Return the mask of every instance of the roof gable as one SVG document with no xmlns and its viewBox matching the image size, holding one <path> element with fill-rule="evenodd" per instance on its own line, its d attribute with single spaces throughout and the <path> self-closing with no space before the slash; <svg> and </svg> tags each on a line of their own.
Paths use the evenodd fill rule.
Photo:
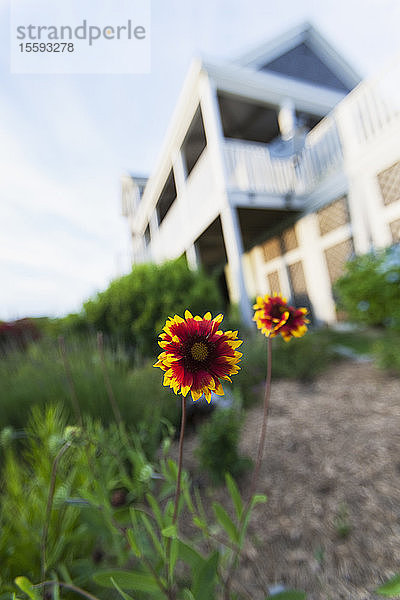
<svg viewBox="0 0 400 600">
<path fill-rule="evenodd" d="M 306 43 L 303 42 L 271 61 L 261 66 L 258 70 L 276 72 L 281 74 L 312 83 L 339 90 L 350 91 L 349 86 L 344 83 L 321 59 Z"/>
<path fill-rule="evenodd" d="M 303 23 L 269 42 L 258 46 L 235 61 L 242 66 L 249 67 L 257 70 L 274 72 L 289 77 L 337 90 L 348 91 L 360 82 L 360 77 L 350 66 L 316 30 L 310 23 Z"/>
</svg>

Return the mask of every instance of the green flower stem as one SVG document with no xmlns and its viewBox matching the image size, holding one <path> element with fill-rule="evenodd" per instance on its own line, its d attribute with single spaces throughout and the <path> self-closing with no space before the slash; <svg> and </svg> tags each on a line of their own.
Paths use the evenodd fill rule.
<svg viewBox="0 0 400 600">
<path fill-rule="evenodd" d="M 99 331 L 97 334 L 97 342 L 100 359 L 103 375 L 104 383 L 106 388 L 109 401 L 116 421 L 118 425 L 121 425 L 122 419 L 121 413 L 112 388 L 106 364 L 104 353 L 104 348 L 103 333 Z"/>
<path fill-rule="evenodd" d="M 182 396 L 182 406 L 181 425 L 179 445 L 178 468 L 177 480 L 174 504 L 174 509 L 172 521 L 172 525 L 176 524 L 178 516 L 178 511 L 181 489 L 181 480 L 183 456 L 183 445 L 186 420 L 186 397 Z M 169 579 L 169 567 L 171 556 L 171 547 L 172 539 L 168 537 L 166 549 L 167 563 L 166 565 L 167 569 L 167 576 Z M 173 582 L 170 582 L 169 598 L 174 599 L 174 594 L 172 587 Z"/>
<path fill-rule="evenodd" d="M 183 456 L 183 443 L 185 430 L 186 418 L 186 397 L 182 396 L 182 408 L 181 425 L 179 445 L 178 467 L 177 482 L 174 506 L 174 511 L 173 515 L 172 524 L 175 524 L 177 519 L 179 502 L 181 489 L 181 479 Z"/>
<path fill-rule="evenodd" d="M 75 413 L 76 418 L 80 427 L 83 427 L 82 414 L 81 414 L 79 402 L 77 397 L 76 390 L 74 382 L 72 375 L 70 364 L 68 360 L 65 344 L 64 336 L 59 336 L 58 340 L 60 353 L 62 358 L 68 384 L 70 391 L 71 402 Z"/>
<path fill-rule="evenodd" d="M 264 451 L 269 408 L 271 389 L 272 358 L 272 338 L 268 336 L 267 363 L 267 374 L 264 398 L 264 403 L 263 418 L 256 463 L 251 482 L 248 503 L 249 504 L 255 492 Z"/>
<path fill-rule="evenodd" d="M 41 545 L 41 579 L 44 580 L 46 575 L 47 566 L 46 561 L 46 556 L 48 533 L 50 524 L 51 514 L 55 489 L 58 466 L 62 457 L 72 444 L 68 440 L 61 448 L 54 459 L 51 474 L 50 486 L 49 491 L 46 509 L 45 520 L 42 534 Z M 44 596 L 44 589 L 43 594 Z"/>
<path fill-rule="evenodd" d="M 255 468 L 252 477 L 249 496 L 244 509 L 242 515 L 239 525 L 239 530 L 243 528 L 248 512 L 251 507 L 251 501 L 255 492 L 264 451 L 266 433 L 271 390 L 272 358 L 272 338 L 268 336 L 267 359 L 267 373 L 264 400 L 263 418 Z M 239 545 L 230 564 L 225 582 L 224 591 L 224 600 L 230 600 L 230 591 L 233 574 L 236 568 L 239 558 L 241 548 Z"/>
</svg>

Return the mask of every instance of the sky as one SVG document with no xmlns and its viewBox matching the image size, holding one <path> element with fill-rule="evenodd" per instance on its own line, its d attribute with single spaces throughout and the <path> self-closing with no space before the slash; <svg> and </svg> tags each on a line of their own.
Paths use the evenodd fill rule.
<svg viewBox="0 0 400 600">
<path fill-rule="evenodd" d="M 282 0 L 278 1 L 265 0 L 151 0 L 151 30 L 152 60 L 150 74 L 123 75 L 10 75 L 9 40 L 9 0 L 0 1 L 0 229 L 0 320 L 10 320 L 27 316 L 59 316 L 80 310 L 83 302 L 105 288 L 112 279 L 130 271 L 130 239 L 127 223 L 121 214 L 120 178 L 125 173 L 148 174 L 155 168 L 166 131 L 192 57 L 200 56 L 219 62 L 232 58 L 306 20 L 311 22 L 363 77 L 373 75 L 399 50 L 400 0 Z"/>
</svg>

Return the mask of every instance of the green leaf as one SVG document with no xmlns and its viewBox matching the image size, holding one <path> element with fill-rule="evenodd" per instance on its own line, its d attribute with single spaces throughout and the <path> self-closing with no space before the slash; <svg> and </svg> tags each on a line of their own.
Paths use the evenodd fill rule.
<svg viewBox="0 0 400 600">
<path fill-rule="evenodd" d="M 194 489 L 194 494 L 195 496 L 198 513 L 204 523 L 207 523 L 207 517 L 204 508 L 199 490 L 196 486 Z"/>
<path fill-rule="evenodd" d="M 252 510 L 257 504 L 264 503 L 267 501 L 267 496 L 262 494 L 255 494 L 252 498 L 248 509 L 243 520 L 242 525 L 240 532 L 240 540 L 239 544 L 241 548 L 242 547 Z"/>
<path fill-rule="evenodd" d="M 134 533 L 132 529 L 128 529 L 126 533 L 128 540 L 132 550 L 137 557 L 141 557 L 142 553 L 138 545 L 134 536 Z"/>
<path fill-rule="evenodd" d="M 204 563 L 200 569 L 195 574 L 193 584 L 193 594 L 196 600 L 208 600 L 214 596 L 213 591 L 217 571 L 219 555 L 217 551 L 214 551 L 211 555 Z"/>
<path fill-rule="evenodd" d="M 225 477 L 226 483 L 232 499 L 235 509 L 237 517 L 240 520 L 242 516 L 243 508 L 243 503 L 236 483 L 230 474 L 226 472 Z"/>
<path fill-rule="evenodd" d="M 190 512 L 194 514 L 195 510 L 191 496 L 187 485 L 185 485 L 183 489 L 183 495 L 187 505 Z"/>
<path fill-rule="evenodd" d="M 267 496 L 264 494 L 258 494 L 254 495 L 251 501 L 251 509 L 258 504 L 267 502 Z"/>
<path fill-rule="evenodd" d="M 215 502 L 213 504 L 213 509 L 216 515 L 217 519 L 219 523 L 228 534 L 231 540 L 236 543 L 239 543 L 239 534 L 237 529 L 235 525 L 224 508 L 219 503 Z"/>
<path fill-rule="evenodd" d="M 174 461 L 170 458 L 168 458 L 167 463 L 169 469 L 170 475 L 174 481 L 177 480 L 178 472 L 178 467 L 175 461 Z"/>
<path fill-rule="evenodd" d="M 174 525 L 170 525 L 162 530 L 162 532 L 161 532 L 164 537 L 172 538 L 176 538 L 177 536 L 177 529 L 175 523 Z"/>
<path fill-rule="evenodd" d="M 187 588 L 186 587 L 183 591 L 183 596 L 184 600 L 196 600 L 191 591 Z"/>
<path fill-rule="evenodd" d="M 132 524 L 134 528 L 134 529 L 138 527 L 138 522 L 137 511 L 132 507 L 130 507 L 129 511 L 131 519 Z"/>
<path fill-rule="evenodd" d="M 34 588 L 32 583 L 29 580 L 29 579 L 23 576 L 20 576 L 14 579 L 15 583 L 31 600 L 40 600 L 40 596 L 38 591 Z"/>
<path fill-rule="evenodd" d="M 397 574 L 392 578 L 384 584 L 379 587 L 376 591 L 376 593 L 383 596 L 394 597 L 400 597 L 400 574 Z"/>
<path fill-rule="evenodd" d="M 156 550 L 160 555 L 163 560 L 165 558 L 165 554 L 164 549 L 159 540 L 146 514 L 140 512 L 139 514 L 146 529 L 148 534 L 150 537 Z"/>
<path fill-rule="evenodd" d="M 133 598 L 123 591 L 118 585 L 115 581 L 114 578 L 111 577 L 111 581 L 123 599 L 124 600 L 133 600 Z"/>
<path fill-rule="evenodd" d="M 200 529 L 206 532 L 208 528 L 207 525 L 207 523 L 203 520 L 196 516 L 194 516 L 193 519 L 193 524 L 199 528 Z"/>
<path fill-rule="evenodd" d="M 190 567 L 196 571 L 204 564 L 205 560 L 203 556 L 192 547 L 181 540 L 178 540 L 178 555 L 179 559 L 186 563 Z"/>
<path fill-rule="evenodd" d="M 151 508 L 155 518 L 161 530 L 164 526 L 163 518 L 162 515 L 161 510 L 159 506 L 157 501 L 153 495 L 147 492 L 146 497 L 146 498 Z"/>
<path fill-rule="evenodd" d="M 52 570 L 51 575 L 51 579 L 55 580 L 54 581 L 54 585 L 52 588 L 53 600 L 60 600 L 60 587 L 58 584 L 58 577 L 56 572 Z"/>
<path fill-rule="evenodd" d="M 173 500 L 168 500 L 168 501 L 165 506 L 164 511 L 164 521 L 165 523 L 172 522 L 173 515 L 174 511 L 174 505 L 172 501 Z"/>
<path fill-rule="evenodd" d="M 284 591 L 279 593 L 272 596 L 267 596 L 269 597 L 265 600 L 269 600 L 269 598 L 273 598 L 275 600 L 306 600 L 306 593 L 302 591 L 294 590 L 286 590 Z"/>
<path fill-rule="evenodd" d="M 173 575 L 177 559 L 178 559 L 178 542 L 177 538 L 173 538 L 171 542 L 169 570 L 171 579 L 173 580 Z"/>
<path fill-rule="evenodd" d="M 110 570 L 96 573 L 93 577 L 95 582 L 104 587 L 110 588 L 115 587 L 115 583 L 123 589 L 134 590 L 146 592 L 151 592 L 158 591 L 159 587 L 153 575 L 149 574 L 120 570 Z"/>
<path fill-rule="evenodd" d="M 69 572 L 65 564 L 63 562 L 62 564 L 58 566 L 58 570 L 62 576 L 63 580 L 67 583 L 73 584 L 73 582 Z"/>
</svg>

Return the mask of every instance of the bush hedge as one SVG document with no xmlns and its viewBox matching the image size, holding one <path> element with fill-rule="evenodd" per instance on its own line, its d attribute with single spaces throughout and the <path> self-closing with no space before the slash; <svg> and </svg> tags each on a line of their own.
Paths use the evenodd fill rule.
<svg viewBox="0 0 400 600">
<path fill-rule="evenodd" d="M 184 257 L 161 265 L 145 264 L 134 266 L 132 272 L 111 282 L 109 287 L 84 304 L 80 315 L 70 315 L 61 321 L 58 326 L 61 330 L 80 332 L 100 330 L 118 340 L 123 342 L 130 348 L 134 348 L 137 355 L 152 356 L 158 351 L 157 338 L 168 316 L 184 313 L 185 309 L 189 309 L 195 314 L 203 314 L 208 311 L 215 313 L 221 312 L 223 305 L 216 280 L 201 271 L 193 271 L 189 269 Z"/>
<path fill-rule="evenodd" d="M 338 306 L 346 312 L 350 320 L 370 326 L 380 326 L 400 330 L 400 244 L 387 249 L 376 251 L 355 258 L 347 263 L 345 274 L 335 283 L 335 291 L 338 297 Z"/>
</svg>

